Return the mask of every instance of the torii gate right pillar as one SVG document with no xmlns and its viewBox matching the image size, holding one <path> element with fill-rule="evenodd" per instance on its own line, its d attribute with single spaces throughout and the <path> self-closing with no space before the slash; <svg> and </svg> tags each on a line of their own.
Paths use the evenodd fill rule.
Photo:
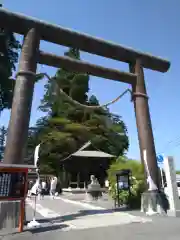
<svg viewBox="0 0 180 240">
<path fill-rule="evenodd" d="M 144 74 L 142 64 L 140 59 L 137 59 L 135 63 L 130 65 L 130 71 L 136 74 L 137 78 L 136 83 L 132 85 L 133 94 L 132 95 L 135 111 L 138 134 L 140 149 L 141 156 L 141 160 L 144 166 L 145 173 L 145 177 L 147 178 L 148 187 L 147 191 L 142 194 L 141 201 L 141 211 L 149 215 L 160 213 L 164 214 L 168 209 L 168 205 L 166 200 L 167 200 L 164 193 L 160 191 L 159 173 L 158 168 L 156 157 L 156 153 L 154 141 L 150 114 L 149 110 L 148 99 L 144 78 Z"/>
<path fill-rule="evenodd" d="M 147 214 L 165 213 L 168 207 L 165 202 L 166 200 L 164 193 L 160 192 L 160 187 L 158 169 L 154 140 L 149 109 L 147 92 L 146 91 L 143 68 L 140 59 L 137 59 L 135 63 L 130 65 L 130 72 L 137 74 L 137 79 L 136 83 L 132 85 L 133 94 L 132 95 L 135 111 L 138 134 L 140 149 L 141 156 L 141 160 L 144 166 L 145 174 L 148 183 L 148 187 L 147 191 L 142 194 L 141 203 L 141 210 Z"/>
<path fill-rule="evenodd" d="M 133 90 L 133 96 L 132 96 L 134 104 L 136 119 L 138 134 L 139 143 L 140 147 L 141 160 L 144 166 L 145 170 L 146 177 L 150 176 L 152 180 L 159 190 L 159 185 L 158 168 L 157 164 L 155 147 L 152 128 L 150 115 L 148 103 L 148 98 L 145 84 L 143 68 L 141 64 L 141 60 L 137 59 L 135 63 L 130 65 L 130 71 L 136 74 L 137 74 L 137 79 L 136 83 L 132 86 Z"/>
</svg>

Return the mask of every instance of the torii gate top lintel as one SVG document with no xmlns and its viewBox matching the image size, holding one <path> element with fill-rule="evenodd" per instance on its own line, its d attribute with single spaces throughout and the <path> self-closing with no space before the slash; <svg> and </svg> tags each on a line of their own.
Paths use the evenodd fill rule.
<svg viewBox="0 0 180 240">
<path fill-rule="evenodd" d="M 116 60 L 128 63 L 133 63 L 139 58 L 141 59 L 142 67 L 161 72 L 167 72 L 170 66 L 170 61 L 145 53 L 144 53 L 110 42 L 81 33 L 76 32 L 69 29 L 65 28 L 43 21 L 21 14 L 12 12 L 3 8 L 0 8 L 0 27 L 9 29 L 19 34 L 25 35 L 30 29 L 34 28 L 38 29 L 41 39 L 54 43 L 70 47 L 76 47 L 83 51 L 91 53 Z"/>
</svg>

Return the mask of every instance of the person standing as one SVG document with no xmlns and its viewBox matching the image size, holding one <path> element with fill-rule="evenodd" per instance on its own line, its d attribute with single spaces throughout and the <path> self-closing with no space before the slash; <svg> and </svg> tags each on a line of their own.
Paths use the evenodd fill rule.
<svg viewBox="0 0 180 240">
<path fill-rule="evenodd" d="M 33 181 L 29 181 L 28 184 L 28 190 L 27 197 L 31 198 L 31 190 L 33 185 Z"/>
<path fill-rule="evenodd" d="M 42 184 L 41 196 L 43 200 L 44 198 L 44 197 L 46 190 L 46 181 L 43 180 L 41 186 Z"/>
<path fill-rule="evenodd" d="M 53 200 L 56 192 L 57 181 L 57 177 L 52 177 L 50 184 L 50 194 L 52 197 Z"/>
<path fill-rule="evenodd" d="M 105 181 L 105 188 L 108 189 L 109 187 L 109 180 L 107 178 Z"/>
</svg>

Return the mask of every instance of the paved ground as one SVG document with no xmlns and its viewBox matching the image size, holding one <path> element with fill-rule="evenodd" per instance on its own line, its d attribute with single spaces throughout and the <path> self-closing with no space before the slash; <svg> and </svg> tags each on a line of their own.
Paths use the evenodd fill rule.
<svg viewBox="0 0 180 240">
<path fill-rule="evenodd" d="M 36 208 L 38 213 L 40 214 L 49 221 L 54 224 L 58 224 L 63 223 L 67 225 L 71 229 L 82 229 L 99 227 L 103 227 L 107 226 L 125 224 L 135 222 L 144 222 L 151 221 L 151 219 L 144 217 L 139 217 L 131 215 L 126 212 L 116 212 L 111 209 L 106 209 L 99 206 L 95 206 L 89 203 L 79 202 L 74 202 L 65 198 L 61 197 L 51 201 L 49 197 L 43 200 L 39 201 Z M 28 201 L 29 205 L 33 207 L 33 201 Z"/>
<path fill-rule="evenodd" d="M 124 240 L 128 239 L 139 240 L 143 239 L 164 240 L 168 239 L 175 240 L 179 239 L 180 235 L 179 225 L 180 227 L 180 219 L 177 218 L 159 217 L 148 218 L 142 215 L 137 218 L 137 214 L 126 212 L 113 212 L 111 202 L 104 199 L 95 203 L 91 204 L 84 199 L 84 196 L 77 196 L 67 195 L 55 200 L 51 200 L 47 198 L 38 202 L 37 207 L 37 218 L 42 225 L 42 228 L 31 230 L 26 228 L 24 233 L 20 234 L 15 233 L 7 235 L 2 233 L 1 239 L 6 240 L 14 239 L 15 240 L 33 240 L 41 239 L 45 240 L 54 239 L 70 240 L 71 239 L 75 240 L 96 239 L 103 240 L 116 239 L 116 238 Z M 33 201 L 29 201 L 27 205 L 27 218 L 31 221 L 33 213 L 32 211 L 33 205 Z"/>
<path fill-rule="evenodd" d="M 98 206 L 105 208 L 111 209 L 114 208 L 114 202 L 107 194 L 103 194 L 102 198 L 98 199 L 97 201 L 93 201 L 90 199 L 89 199 L 87 195 L 83 193 L 84 194 L 74 194 L 66 193 L 61 196 L 63 197 L 74 201 L 87 202 L 85 203 L 91 202 L 93 205 Z"/>
</svg>

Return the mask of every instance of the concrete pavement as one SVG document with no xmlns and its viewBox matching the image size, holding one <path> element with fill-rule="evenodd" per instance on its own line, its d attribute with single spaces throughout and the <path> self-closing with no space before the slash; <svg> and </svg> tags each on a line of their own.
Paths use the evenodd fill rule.
<svg viewBox="0 0 180 240">
<path fill-rule="evenodd" d="M 37 212 L 45 218 L 45 219 L 53 224 L 59 224 L 63 223 L 67 225 L 69 229 L 85 229 L 90 228 L 105 227 L 114 225 L 118 225 L 131 223 L 138 222 L 142 223 L 151 221 L 151 219 L 146 217 L 134 216 L 126 212 L 115 212 L 111 209 L 106 209 L 99 206 L 93 206 L 92 204 L 79 202 L 74 202 L 70 200 L 63 198 L 59 197 L 59 198 L 52 200 L 50 198 L 46 198 L 43 200 L 38 201 L 36 208 Z M 28 204 L 33 207 L 33 201 L 28 200 Z"/>
<path fill-rule="evenodd" d="M 71 239 L 76 240 L 93 239 L 106 240 L 119 238 L 123 240 L 127 239 L 139 240 L 143 239 L 150 240 L 150 239 L 157 240 L 177 240 L 180 236 L 180 232 L 179 228 L 180 224 L 180 219 L 176 218 L 160 217 L 156 217 L 148 218 L 144 216 L 138 217 L 125 212 L 118 212 L 114 213 L 111 209 L 105 208 L 101 206 L 100 202 L 94 206 L 92 204 L 81 202 L 81 199 L 77 200 L 73 200 L 64 196 L 64 197 L 55 200 L 51 200 L 48 198 L 38 201 L 37 210 L 37 218 L 42 225 L 42 227 L 38 229 L 28 230 L 21 234 L 13 234 L 5 235 L 1 237 L 4 240 L 12 240 L 10 239 L 19 240 L 36 240 L 44 240 L 55 239 L 69 240 Z M 29 212 L 27 217 L 31 220 L 33 203 L 29 201 L 27 208 Z"/>
</svg>

